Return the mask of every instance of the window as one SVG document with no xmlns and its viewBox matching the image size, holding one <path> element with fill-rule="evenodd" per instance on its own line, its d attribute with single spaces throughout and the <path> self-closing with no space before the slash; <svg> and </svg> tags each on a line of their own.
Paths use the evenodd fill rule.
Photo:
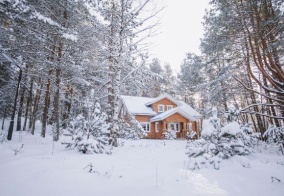
<svg viewBox="0 0 284 196">
<path fill-rule="evenodd" d="M 155 131 L 158 132 L 159 132 L 159 122 L 155 122 Z"/>
<path fill-rule="evenodd" d="M 169 110 L 173 108 L 173 106 L 171 105 L 167 105 L 167 110 Z"/>
<path fill-rule="evenodd" d="M 150 123 L 148 122 L 140 122 L 141 125 L 145 132 L 150 132 Z"/>
<path fill-rule="evenodd" d="M 164 112 L 164 105 L 158 105 L 158 112 Z"/>
<path fill-rule="evenodd" d="M 169 122 L 168 130 L 170 131 L 174 131 L 179 132 L 180 130 L 180 128 L 179 123 L 171 122 L 170 124 Z"/>
</svg>

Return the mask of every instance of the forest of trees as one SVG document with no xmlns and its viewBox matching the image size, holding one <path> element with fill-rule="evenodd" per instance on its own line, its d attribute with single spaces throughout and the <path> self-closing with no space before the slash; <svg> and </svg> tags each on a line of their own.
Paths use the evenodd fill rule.
<svg viewBox="0 0 284 196">
<path fill-rule="evenodd" d="M 154 35 L 159 27 L 159 21 L 155 16 L 163 10 L 150 0 L 139 1 L 131 0 L 19 0 L 0 0 L 0 118 L 11 120 L 6 139 L 11 140 L 14 125 L 17 131 L 23 130 L 35 134 L 35 121 L 42 121 L 41 136 L 45 137 L 47 124 L 53 125 L 53 140 L 58 141 L 62 128 L 69 126 L 71 120 L 81 113 L 87 114 L 86 103 L 90 97 L 106 112 L 106 121 L 110 124 L 109 131 L 112 145 L 117 146 L 117 139 L 121 130 L 119 115 L 119 95 L 130 95 L 155 97 L 163 93 L 182 99 L 206 115 L 209 108 L 215 106 L 226 114 L 232 106 L 239 111 L 239 120 L 245 123 L 251 123 L 256 131 L 262 133 L 271 125 L 279 127 L 284 125 L 284 47 L 284 15 L 282 0 L 211 0 L 211 9 L 206 12 L 203 23 L 205 31 L 204 37 L 201 41 L 201 55 L 187 53 L 182 63 L 180 72 L 175 77 L 168 63 L 161 63 L 159 59 L 150 59 L 147 50 L 146 38 Z"/>
<path fill-rule="evenodd" d="M 250 122 L 257 132 L 263 133 L 270 125 L 274 125 L 278 127 L 283 126 L 284 120 L 284 76 L 283 65 L 284 21 L 283 4 L 281 0 L 242 0 L 238 1 L 222 0 L 211 0 L 211 10 L 206 12 L 203 23 L 205 31 L 204 37 L 201 41 L 201 45 L 202 55 L 188 54 L 187 55 L 181 67 L 180 79 L 184 90 L 190 99 L 195 92 L 199 95 L 199 99 L 195 102 L 196 106 L 204 109 L 209 106 L 218 106 L 218 109 L 224 112 L 229 111 L 231 106 L 238 109 L 240 121 L 244 123 Z"/>
</svg>

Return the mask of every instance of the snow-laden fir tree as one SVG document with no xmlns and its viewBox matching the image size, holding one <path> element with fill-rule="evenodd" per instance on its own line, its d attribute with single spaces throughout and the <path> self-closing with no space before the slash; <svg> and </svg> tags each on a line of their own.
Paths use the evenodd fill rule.
<svg viewBox="0 0 284 196">
<path fill-rule="evenodd" d="M 131 119 L 131 125 L 124 120 L 122 119 L 120 119 L 119 122 L 120 132 L 119 136 L 120 138 L 129 139 L 137 140 L 145 136 L 145 132 L 144 130 L 140 124 L 136 119 Z"/>
<path fill-rule="evenodd" d="M 187 154 L 190 159 L 189 164 L 190 162 L 189 168 L 194 169 L 213 164 L 215 169 L 219 169 L 219 164 L 222 159 L 227 159 L 236 155 L 247 155 L 253 152 L 253 148 L 256 144 L 258 138 L 247 125 L 242 126 L 231 117 L 232 121 L 228 122 L 226 125 L 222 125 L 220 118 L 218 117 L 218 113 L 217 108 L 213 107 L 212 110 L 212 117 L 203 121 L 203 128 L 201 132 L 201 138 L 198 140 L 190 141 L 187 146 Z"/>
<path fill-rule="evenodd" d="M 269 144 L 274 144 L 278 146 L 279 147 L 279 151 L 284 155 L 284 127 L 277 127 L 274 125 L 270 125 L 267 130 L 266 130 L 262 136 L 262 137 L 267 140 L 265 141 Z"/>
<path fill-rule="evenodd" d="M 134 115 L 129 112 L 125 106 L 122 106 L 121 110 L 121 114 L 122 118 L 119 121 L 119 136 L 120 138 L 137 140 L 138 139 L 142 138 L 147 135 L 145 131 L 139 122 L 135 119 Z"/>
<path fill-rule="evenodd" d="M 66 131 L 68 132 L 64 135 L 71 137 L 69 141 L 62 142 L 65 146 L 66 144 L 66 148 L 77 148 L 80 152 L 85 153 L 91 154 L 89 153 L 102 153 L 111 154 L 111 147 L 109 144 L 110 140 L 110 136 L 109 125 L 106 121 L 108 116 L 103 112 L 101 110 L 100 104 L 92 99 L 87 99 L 84 103 L 85 108 L 82 113 L 76 116 L 70 123 Z"/>
</svg>

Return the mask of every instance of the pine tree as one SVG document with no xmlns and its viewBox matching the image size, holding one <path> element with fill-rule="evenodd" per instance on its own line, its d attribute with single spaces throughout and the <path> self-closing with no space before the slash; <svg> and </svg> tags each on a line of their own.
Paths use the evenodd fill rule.
<svg viewBox="0 0 284 196">
<path fill-rule="evenodd" d="M 217 108 L 212 108 L 212 117 L 203 121 L 203 128 L 201 132 L 201 139 L 193 141 L 188 142 L 187 149 L 187 153 L 191 163 L 190 164 L 191 169 L 201 168 L 209 164 L 213 164 L 215 169 L 219 169 L 219 164 L 222 159 L 227 159 L 234 156 L 239 155 L 247 155 L 253 152 L 254 147 L 257 143 L 258 135 L 251 132 L 251 130 L 247 125 L 243 126 L 236 122 L 234 118 L 230 117 L 231 121 L 230 121 L 225 125 L 221 124 L 221 120 L 218 116 Z M 230 113 L 235 117 L 238 113 Z"/>
<path fill-rule="evenodd" d="M 101 108 L 99 103 L 94 101 L 92 94 L 89 98 L 84 101 L 84 109 L 83 113 L 77 115 L 69 124 L 66 131 L 65 136 L 71 137 L 70 141 L 66 141 L 61 144 L 66 145 L 66 148 L 77 148 L 81 152 L 85 154 L 97 153 L 102 153 L 111 154 L 111 146 L 109 146 L 110 138 L 109 124 L 107 122 L 107 117 L 106 113 L 102 112 Z"/>
</svg>

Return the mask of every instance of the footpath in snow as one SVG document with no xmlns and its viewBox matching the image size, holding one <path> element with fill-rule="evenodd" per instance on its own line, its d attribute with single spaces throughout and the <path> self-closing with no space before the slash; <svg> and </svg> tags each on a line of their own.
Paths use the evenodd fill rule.
<svg viewBox="0 0 284 196">
<path fill-rule="evenodd" d="M 12 141 L 0 144 L 0 196 L 7 196 L 75 196 L 82 195 L 111 196 L 115 195 L 120 196 L 170 196 L 177 195 L 181 196 L 190 195 L 259 195 L 284 195 L 284 156 L 277 155 L 274 151 L 254 154 L 247 157 L 236 157 L 221 163 L 220 170 L 209 168 L 191 171 L 187 169 L 188 159 L 185 153 L 186 140 L 167 141 L 159 140 L 141 140 L 137 141 L 127 140 L 120 141 L 122 146 L 114 149 L 112 155 L 99 154 L 83 155 L 76 150 L 67 150 L 59 143 L 52 143 L 52 137 L 42 138 L 38 135 L 33 136 L 23 133 L 21 137 L 16 133 Z M 272 182 L 271 176 L 277 177 L 281 182 Z M 23 143 L 23 147 L 15 156 L 15 150 L 20 148 Z M 92 173 L 89 172 L 91 168 L 92 164 Z"/>
</svg>

